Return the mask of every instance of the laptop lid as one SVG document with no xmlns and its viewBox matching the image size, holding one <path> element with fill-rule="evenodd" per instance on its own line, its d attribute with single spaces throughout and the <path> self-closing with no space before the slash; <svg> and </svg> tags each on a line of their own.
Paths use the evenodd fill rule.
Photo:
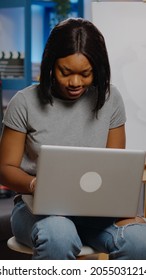
<svg viewBox="0 0 146 280">
<path fill-rule="evenodd" d="M 33 214 L 81 216 L 93 216 L 116 217 L 136 217 L 141 187 L 145 160 L 145 151 L 137 150 L 97 148 L 76 147 L 62 146 L 55 146 L 43 145 L 40 149 L 37 171 L 37 184 L 32 202 L 32 196 L 25 195 L 24 199 L 32 209 Z"/>
</svg>

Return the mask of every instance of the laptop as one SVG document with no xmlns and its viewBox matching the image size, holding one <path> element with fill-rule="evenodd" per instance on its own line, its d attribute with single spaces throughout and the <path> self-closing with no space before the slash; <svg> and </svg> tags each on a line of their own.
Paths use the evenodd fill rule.
<svg viewBox="0 0 146 280">
<path fill-rule="evenodd" d="M 139 150 L 120 149 L 100 148 L 78 147 L 41 145 L 37 168 L 37 182 L 34 196 L 30 195 L 23 195 L 23 199 L 27 204 L 29 208 L 34 214 L 45 215 L 85 216 L 112 217 L 132 217 L 136 216 L 137 212 L 140 192 L 142 183 L 142 179 L 145 161 L 145 151 Z"/>
</svg>

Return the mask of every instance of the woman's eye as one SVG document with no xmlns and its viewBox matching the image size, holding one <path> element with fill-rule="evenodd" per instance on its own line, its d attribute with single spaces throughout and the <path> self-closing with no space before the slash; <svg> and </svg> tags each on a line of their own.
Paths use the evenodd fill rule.
<svg viewBox="0 0 146 280">
<path fill-rule="evenodd" d="M 69 73 L 61 72 L 64 77 L 70 76 L 69 75 Z"/>
<path fill-rule="evenodd" d="M 86 78 L 87 77 L 89 77 L 89 74 L 82 74 L 82 76 Z"/>
<path fill-rule="evenodd" d="M 90 73 L 84 73 L 81 75 L 85 78 L 87 78 L 92 74 Z"/>
<path fill-rule="evenodd" d="M 84 78 L 86 78 L 90 77 L 91 73 L 92 72 L 88 73 L 90 72 L 86 73 L 82 73 L 78 74 L 80 75 Z M 62 76 L 67 77 L 73 74 L 71 73 L 61 71 Z"/>
</svg>

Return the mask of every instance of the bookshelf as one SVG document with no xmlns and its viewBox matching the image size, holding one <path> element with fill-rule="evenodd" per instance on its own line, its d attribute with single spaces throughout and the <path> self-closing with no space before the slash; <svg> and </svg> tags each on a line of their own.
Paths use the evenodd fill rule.
<svg viewBox="0 0 146 280">
<path fill-rule="evenodd" d="M 33 56 L 37 49 L 39 45 L 42 45 L 39 51 L 39 61 L 41 58 L 42 52 L 51 27 L 51 25 L 49 30 L 48 22 L 52 20 L 51 19 L 50 15 L 52 15 L 54 11 L 55 5 L 54 1 L 36 0 L 7 0 L 3 1 L 0 1 L 0 42 L 1 40 L 0 49 L 0 68 L 2 79 L 2 86 L 3 90 L 11 90 L 16 91 L 29 85 L 35 80 L 34 76 L 34 72 L 38 71 L 39 63 L 37 60 L 35 64 L 33 60 Z M 72 4 L 71 3 L 72 14 L 70 15 L 77 16 L 83 16 L 83 0 L 70 0 Z M 40 26 L 40 21 L 37 27 L 35 23 L 33 26 L 34 18 L 34 8 L 41 8 L 41 15 L 37 17 L 37 22 L 41 18 L 42 30 L 39 30 Z M 15 73 L 6 73 L 6 67 L 12 68 Z M 4 70 L 4 66 L 7 62 L 7 65 Z M 38 40 L 39 41 L 35 42 L 37 36 Z"/>
</svg>

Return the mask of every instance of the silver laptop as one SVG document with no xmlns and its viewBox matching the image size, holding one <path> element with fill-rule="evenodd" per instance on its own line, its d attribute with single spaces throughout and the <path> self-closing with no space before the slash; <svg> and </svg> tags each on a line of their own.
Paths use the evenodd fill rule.
<svg viewBox="0 0 146 280">
<path fill-rule="evenodd" d="M 23 195 L 23 198 L 28 205 L 28 206 L 34 214 L 77 216 L 93 216 L 116 217 L 136 217 L 142 181 L 145 159 L 145 151 L 139 150 L 93 148 L 58 146 L 53 146 L 43 145 L 40 149 L 37 171 L 37 183 L 35 192 L 33 197 L 30 195 Z"/>
</svg>

